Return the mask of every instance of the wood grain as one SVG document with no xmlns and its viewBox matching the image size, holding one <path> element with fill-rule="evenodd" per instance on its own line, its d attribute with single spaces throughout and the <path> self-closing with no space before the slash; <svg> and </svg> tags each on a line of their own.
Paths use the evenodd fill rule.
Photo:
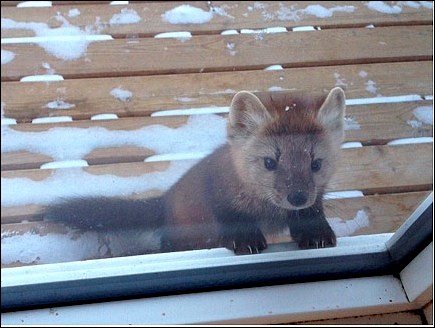
<svg viewBox="0 0 435 328">
<path fill-rule="evenodd" d="M 169 39 L 160 39 L 138 38 L 133 41 L 121 39 L 93 42 L 87 47 L 86 55 L 76 60 L 65 61 L 48 54 L 38 46 L 31 44 L 2 44 L 2 50 L 12 51 L 16 58 L 2 67 L 1 75 L 3 81 L 19 80 L 23 76 L 46 73 L 42 63 L 48 62 L 55 71 L 67 78 L 99 77 L 223 71 L 258 69 L 269 65 L 280 64 L 286 67 L 297 67 L 358 64 L 381 62 L 432 60 L 432 26 L 407 26 L 405 27 L 381 27 L 373 29 L 359 28 L 322 30 L 307 34 L 303 33 L 283 33 L 265 34 L 259 38 L 258 35 L 232 35 L 228 36 L 212 35 L 200 35 L 183 42 Z M 403 39 L 409 40 L 407 46 L 403 47 Z"/>
<path fill-rule="evenodd" d="M 389 146 L 369 146 L 357 148 L 342 149 L 337 171 L 330 183 L 329 191 L 350 190 L 365 190 L 371 193 L 385 189 L 408 187 L 424 188 L 432 185 L 432 143 L 423 143 L 421 144 L 413 144 Z M 152 172 L 165 170 L 170 162 L 162 161 L 163 162 L 127 163 L 95 165 L 82 169 L 92 174 L 113 174 L 119 176 L 138 176 Z M 19 177 L 26 177 L 35 181 L 40 181 L 53 174 L 56 169 L 41 170 L 37 169 L 15 171 L 2 171 L 1 176 L 8 179 Z M 59 170 L 70 170 L 67 168 Z"/>
<path fill-rule="evenodd" d="M 4 105 L 5 117 L 15 118 L 19 122 L 29 122 L 36 117 L 67 116 L 80 120 L 87 119 L 96 114 L 113 113 L 120 117 L 145 116 L 155 112 L 180 108 L 192 108 L 214 106 L 229 106 L 234 93 L 241 90 L 256 91 L 267 91 L 272 87 L 314 93 L 325 92 L 337 85 L 345 89 L 347 99 L 375 97 L 379 94 L 383 96 L 394 96 L 411 94 L 430 95 L 433 91 L 432 75 L 433 65 L 429 60 L 421 62 L 409 62 L 353 65 L 307 68 L 298 68 L 270 71 L 245 71 L 187 74 L 128 77 L 79 79 L 48 83 L 32 82 L 1 82 L 2 101 Z M 133 95 L 130 101 L 123 102 L 111 96 L 111 91 L 116 88 L 131 91 Z M 76 106 L 67 110 L 47 108 L 47 104 L 56 100 L 62 100 Z M 374 83 L 375 93 L 367 91 L 369 83 Z"/>
<path fill-rule="evenodd" d="M 382 233 L 387 233 L 396 231 L 416 208 L 423 199 L 427 196 L 428 192 L 415 192 L 389 195 L 377 195 L 358 198 L 334 200 L 327 200 L 325 206 L 326 216 L 329 218 L 340 218 L 345 222 L 349 222 L 354 219 L 358 211 L 363 211 L 367 217 L 369 222 L 368 226 L 362 227 L 354 231 L 351 235 L 366 235 Z M 42 243 L 46 235 L 62 235 L 67 234 L 70 230 L 61 224 L 40 221 L 36 222 L 14 223 L 2 224 L 1 228 L 2 238 L 2 242 L 6 242 L 13 237 L 29 233 L 40 237 Z M 292 239 L 286 234 L 276 236 L 268 236 L 269 243 L 287 242 Z M 102 243 L 104 242 L 104 247 L 110 247 L 110 241 L 102 235 L 98 240 Z M 75 233 L 72 238 L 77 239 L 83 238 L 80 233 Z M 13 263 L 2 263 L 2 267 L 11 265 Z M 19 266 L 27 263 L 16 263 Z"/>
<path fill-rule="evenodd" d="M 354 141 L 361 142 L 366 145 L 384 144 L 394 139 L 420 137 L 432 137 L 432 125 L 422 123 L 420 127 L 412 127 L 409 122 L 416 119 L 412 111 L 421 106 L 429 106 L 433 103 L 426 101 L 419 101 L 417 102 L 391 103 L 383 104 L 347 106 L 346 117 L 357 123 L 360 128 L 353 130 L 346 130 L 345 141 L 350 142 Z M 89 128 L 102 127 L 112 131 L 131 131 L 154 125 L 162 125 L 172 128 L 177 128 L 187 123 L 188 117 L 179 116 L 165 117 L 123 118 L 117 120 L 91 121 L 78 121 L 62 123 L 57 123 L 55 127 L 74 128 Z M 84 157 L 89 165 L 129 162 L 142 162 L 147 157 L 155 154 L 151 149 L 128 146 L 96 149 Z M 24 151 L 2 153 L 1 162 L 2 170 L 11 170 L 34 169 L 53 160 L 50 156 Z M 12 129 L 23 132 L 45 132 L 52 128 L 54 124 L 22 124 L 10 126 Z"/>
<path fill-rule="evenodd" d="M 433 144 L 417 144 L 390 146 L 372 146 L 350 149 L 343 149 L 337 171 L 328 187 L 328 191 L 360 190 L 368 194 L 428 190 L 432 188 L 433 175 L 432 170 Z M 139 176 L 152 172 L 163 171 L 168 168 L 169 162 L 136 163 L 123 163 L 92 166 L 82 169 L 88 173 L 97 175 L 106 174 L 125 177 L 130 176 Z M 27 178 L 36 181 L 42 181 L 53 175 L 56 170 L 49 169 L 45 170 L 2 171 L 2 179 Z M 8 213 L 4 212 L 2 207 L 2 219 L 8 220 L 5 215 L 18 216 L 22 209 L 18 208 Z M 29 211 L 24 211 L 28 216 Z M 70 169 L 57 169 L 61 170 L 72 170 Z"/>
<path fill-rule="evenodd" d="M 8 18 L 18 22 L 28 21 L 28 17 L 32 17 L 32 22 L 46 23 L 50 28 L 56 28 L 61 26 L 62 22 L 54 18 L 60 14 L 72 24 L 83 30 L 87 27 L 92 27 L 101 34 L 108 34 L 118 37 L 136 37 L 153 36 L 161 32 L 189 31 L 195 34 L 215 34 L 227 29 L 257 29 L 280 26 L 290 28 L 300 26 L 319 26 L 323 28 L 348 27 L 364 27 L 372 23 L 377 26 L 398 25 L 432 24 L 432 14 L 431 10 L 422 6 L 415 8 L 403 5 L 400 15 L 387 14 L 369 9 L 367 5 L 356 1 L 349 1 L 344 4 L 338 1 L 325 1 L 321 3 L 324 8 L 334 8 L 346 6 L 353 11 L 336 11 L 329 17 L 318 17 L 303 12 L 304 9 L 311 5 L 318 5 L 318 2 L 312 1 L 300 2 L 294 1 L 270 2 L 264 3 L 252 1 L 234 2 L 213 1 L 213 6 L 218 9 L 224 9 L 225 15 L 214 14 L 211 20 L 203 24 L 171 24 L 161 18 L 165 12 L 181 5 L 179 2 L 172 1 L 141 3 L 133 3 L 121 6 L 110 6 L 103 3 L 97 4 L 87 1 L 86 4 L 72 1 L 62 8 L 57 6 L 42 8 L 21 8 L 7 7 L 2 9 L 2 18 Z M 110 24 L 110 19 L 124 8 L 135 11 L 141 20 L 133 24 Z M 20 29 L 2 29 L 1 38 L 11 37 L 34 36 L 32 31 Z M 196 7 L 208 12 L 210 9 L 206 1 L 188 1 L 181 3 Z M 75 8 L 79 9 L 81 15 L 69 18 L 68 11 Z"/>
</svg>

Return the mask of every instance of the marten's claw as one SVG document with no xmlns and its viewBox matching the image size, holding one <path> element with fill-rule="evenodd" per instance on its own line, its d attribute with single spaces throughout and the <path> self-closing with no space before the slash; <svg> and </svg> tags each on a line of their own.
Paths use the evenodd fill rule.
<svg viewBox="0 0 435 328">
<path fill-rule="evenodd" d="M 267 244 L 266 240 L 264 236 L 259 229 L 254 230 L 256 231 L 246 232 L 247 231 L 236 233 L 233 232 L 230 236 L 222 237 L 222 244 L 227 248 L 233 250 L 236 255 L 249 254 L 259 254 L 263 250 L 267 248 Z"/>
</svg>

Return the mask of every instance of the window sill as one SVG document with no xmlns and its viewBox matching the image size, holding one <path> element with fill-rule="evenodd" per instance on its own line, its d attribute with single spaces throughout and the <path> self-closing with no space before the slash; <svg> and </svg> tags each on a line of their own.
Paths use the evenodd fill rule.
<svg viewBox="0 0 435 328">
<path fill-rule="evenodd" d="M 6 313 L 2 313 L 2 324 L 96 324 L 100 325 L 109 324 L 113 325 L 130 324 L 187 324 L 224 323 L 239 324 L 244 323 L 269 324 L 344 317 L 402 311 L 421 308 L 422 304 L 427 304 L 432 298 L 432 242 L 402 271 L 398 278 L 391 275 L 337 280 L 248 288 L 156 297 L 51 308 Z"/>
</svg>

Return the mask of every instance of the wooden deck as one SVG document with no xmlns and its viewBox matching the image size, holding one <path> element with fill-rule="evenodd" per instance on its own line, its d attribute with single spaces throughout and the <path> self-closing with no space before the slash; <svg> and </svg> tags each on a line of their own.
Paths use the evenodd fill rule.
<svg viewBox="0 0 435 328">
<path fill-rule="evenodd" d="M 121 6 L 108 5 L 108 1 L 93 1 L 85 4 L 74 1 L 53 1 L 53 7 L 39 8 L 16 8 L 17 1 L 2 1 L 2 47 L 1 86 L 2 118 L 14 118 L 17 124 L 7 126 L 12 130 L 28 133 L 46 132 L 53 128 L 102 128 L 134 134 L 141 128 L 157 124 L 175 128 L 185 126 L 190 116 L 150 116 L 166 110 L 229 106 L 235 91 L 301 90 L 308 92 L 323 92 L 337 86 L 343 87 L 349 100 L 360 99 L 347 107 L 346 118 L 358 126 L 346 131 L 346 142 L 361 142 L 362 148 L 344 148 L 339 169 L 330 186 L 330 191 L 360 190 L 365 197 L 327 200 L 327 216 L 352 220 L 360 209 L 368 215 L 370 224 L 355 231 L 351 235 L 394 232 L 433 188 L 433 143 L 389 145 L 390 140 L 433 136 L 433 126 L 415 116 L 416 107 L 432 108 L 433 80 L 433 11 L 421 5 L 416 8 L 400 4 L 401 13 L 389 14 L 370 9 L 364 2 L 320 2 L 332 16 L 322 18 L 308 12 L 307 7 L 317 2 L 211 2 L 165 2 L 137 1 Z M 3 188 L 3 183 L 24 177 L 31 183 L 45 181 L 57 173 L 77 172 L 77 168 L 41 169 L 41 165 L 54 161 L 49 155 L 30 151 L 31 147 L 4 152 L 2 144 L 1 169 L 2 179 L 2 245 L 12 243 L 14 237 L 27 234 L 38 236 L 67 234 L 67 230 L 52 223 L 43 222 L 40 214 L 43 204 L 30 202 L 13 206 L 3 203 L 3 197 L 24 191 Z M 168 168 L 169 162 L 144 162 L 145 158 L 156 154 L 154 150 L 130 145 L 119 147 L 115 145 L 93 150 L 83 156 L 89 166 L 81 169 L 95 176 L 111 174 L 120 177 L 140 176 Z M 113 40 L 89 42 L 77 59 L 65 60 L 57 57 L 37 44 L 6 42 L 12 38 L 35 37 L 34 30 L 22 22 L 45 23 L 48 30 L 71 25 L 85 33 L 113 36 Z M 200 24 L 171 24 L 162 20 L 162 14 L 182 4 L 188 4 L 208 12 L 214 10 L 211 21 Z M 286 28 L 289 32 L 221 35 L 222 31 L 231 30 L 272 28 L 277 26 Z M 64 80 L 53 82 L 21 82 L 22 77 L 52 73 L 62 75 Z M 122 13 L 135 13 L 140 19 L 137 23 L 111 24 L 111 18 Z M 154 38 L 157 33 L 187 31 L 193 35 L 190 39 Z M 67 122 L 32 124 L 33 119 L 66 116 L 72 118 Z M 21 265 L 40 263 L 35 259 L 4 262 L 2 252 L 2 266 Z M 110 93 L 117 88 L 130 91 L 131 97 L 121 100 Z M 117 114 L 117 120 L 90 120 L 97 114 Z M 13 52 L 13 60 L 3 64 L 3 51 Z M 54 101 L 59 105 L 67 104 L 68 109 L 51 109 L 47 104 Z M 296 32 L 291 29 L 302 26 L 312 26 L 315 30 Z M 264 70 L 271 65 L 282 65 L 282 70 Z M 131 197 L 146 197 L 142 192 Z M 7 22 L 16 28 L 4 28 Z"/>
</svg>

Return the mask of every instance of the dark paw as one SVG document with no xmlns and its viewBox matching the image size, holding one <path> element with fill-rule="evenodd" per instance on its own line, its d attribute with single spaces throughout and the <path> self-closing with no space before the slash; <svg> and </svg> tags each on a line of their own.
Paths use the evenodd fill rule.
<svg viewBox="0 0 435 328">
<path fill-rule="evenodd" d="M 262 251 L 267 248 L 267 243 L 265 238 L 261 231 L 258 229 L 253 232 L 241 232 L 233 234 L 223 237 L 222 240 L 223 246 L 231 250 L 233 250 L 236 255 L 258 254 Z"/>
<path fill-rule="evenodd" d="M 336 237 L 333 231 L 331 229 L 330 231 L 326 230 L 327 231 L 321 231 L 306 233 L 301 235 L 297 240 L 299 248 L 304 249 L 310 249 L 323 248 L 332 247 L 336 246 Z"/>
</svg>

